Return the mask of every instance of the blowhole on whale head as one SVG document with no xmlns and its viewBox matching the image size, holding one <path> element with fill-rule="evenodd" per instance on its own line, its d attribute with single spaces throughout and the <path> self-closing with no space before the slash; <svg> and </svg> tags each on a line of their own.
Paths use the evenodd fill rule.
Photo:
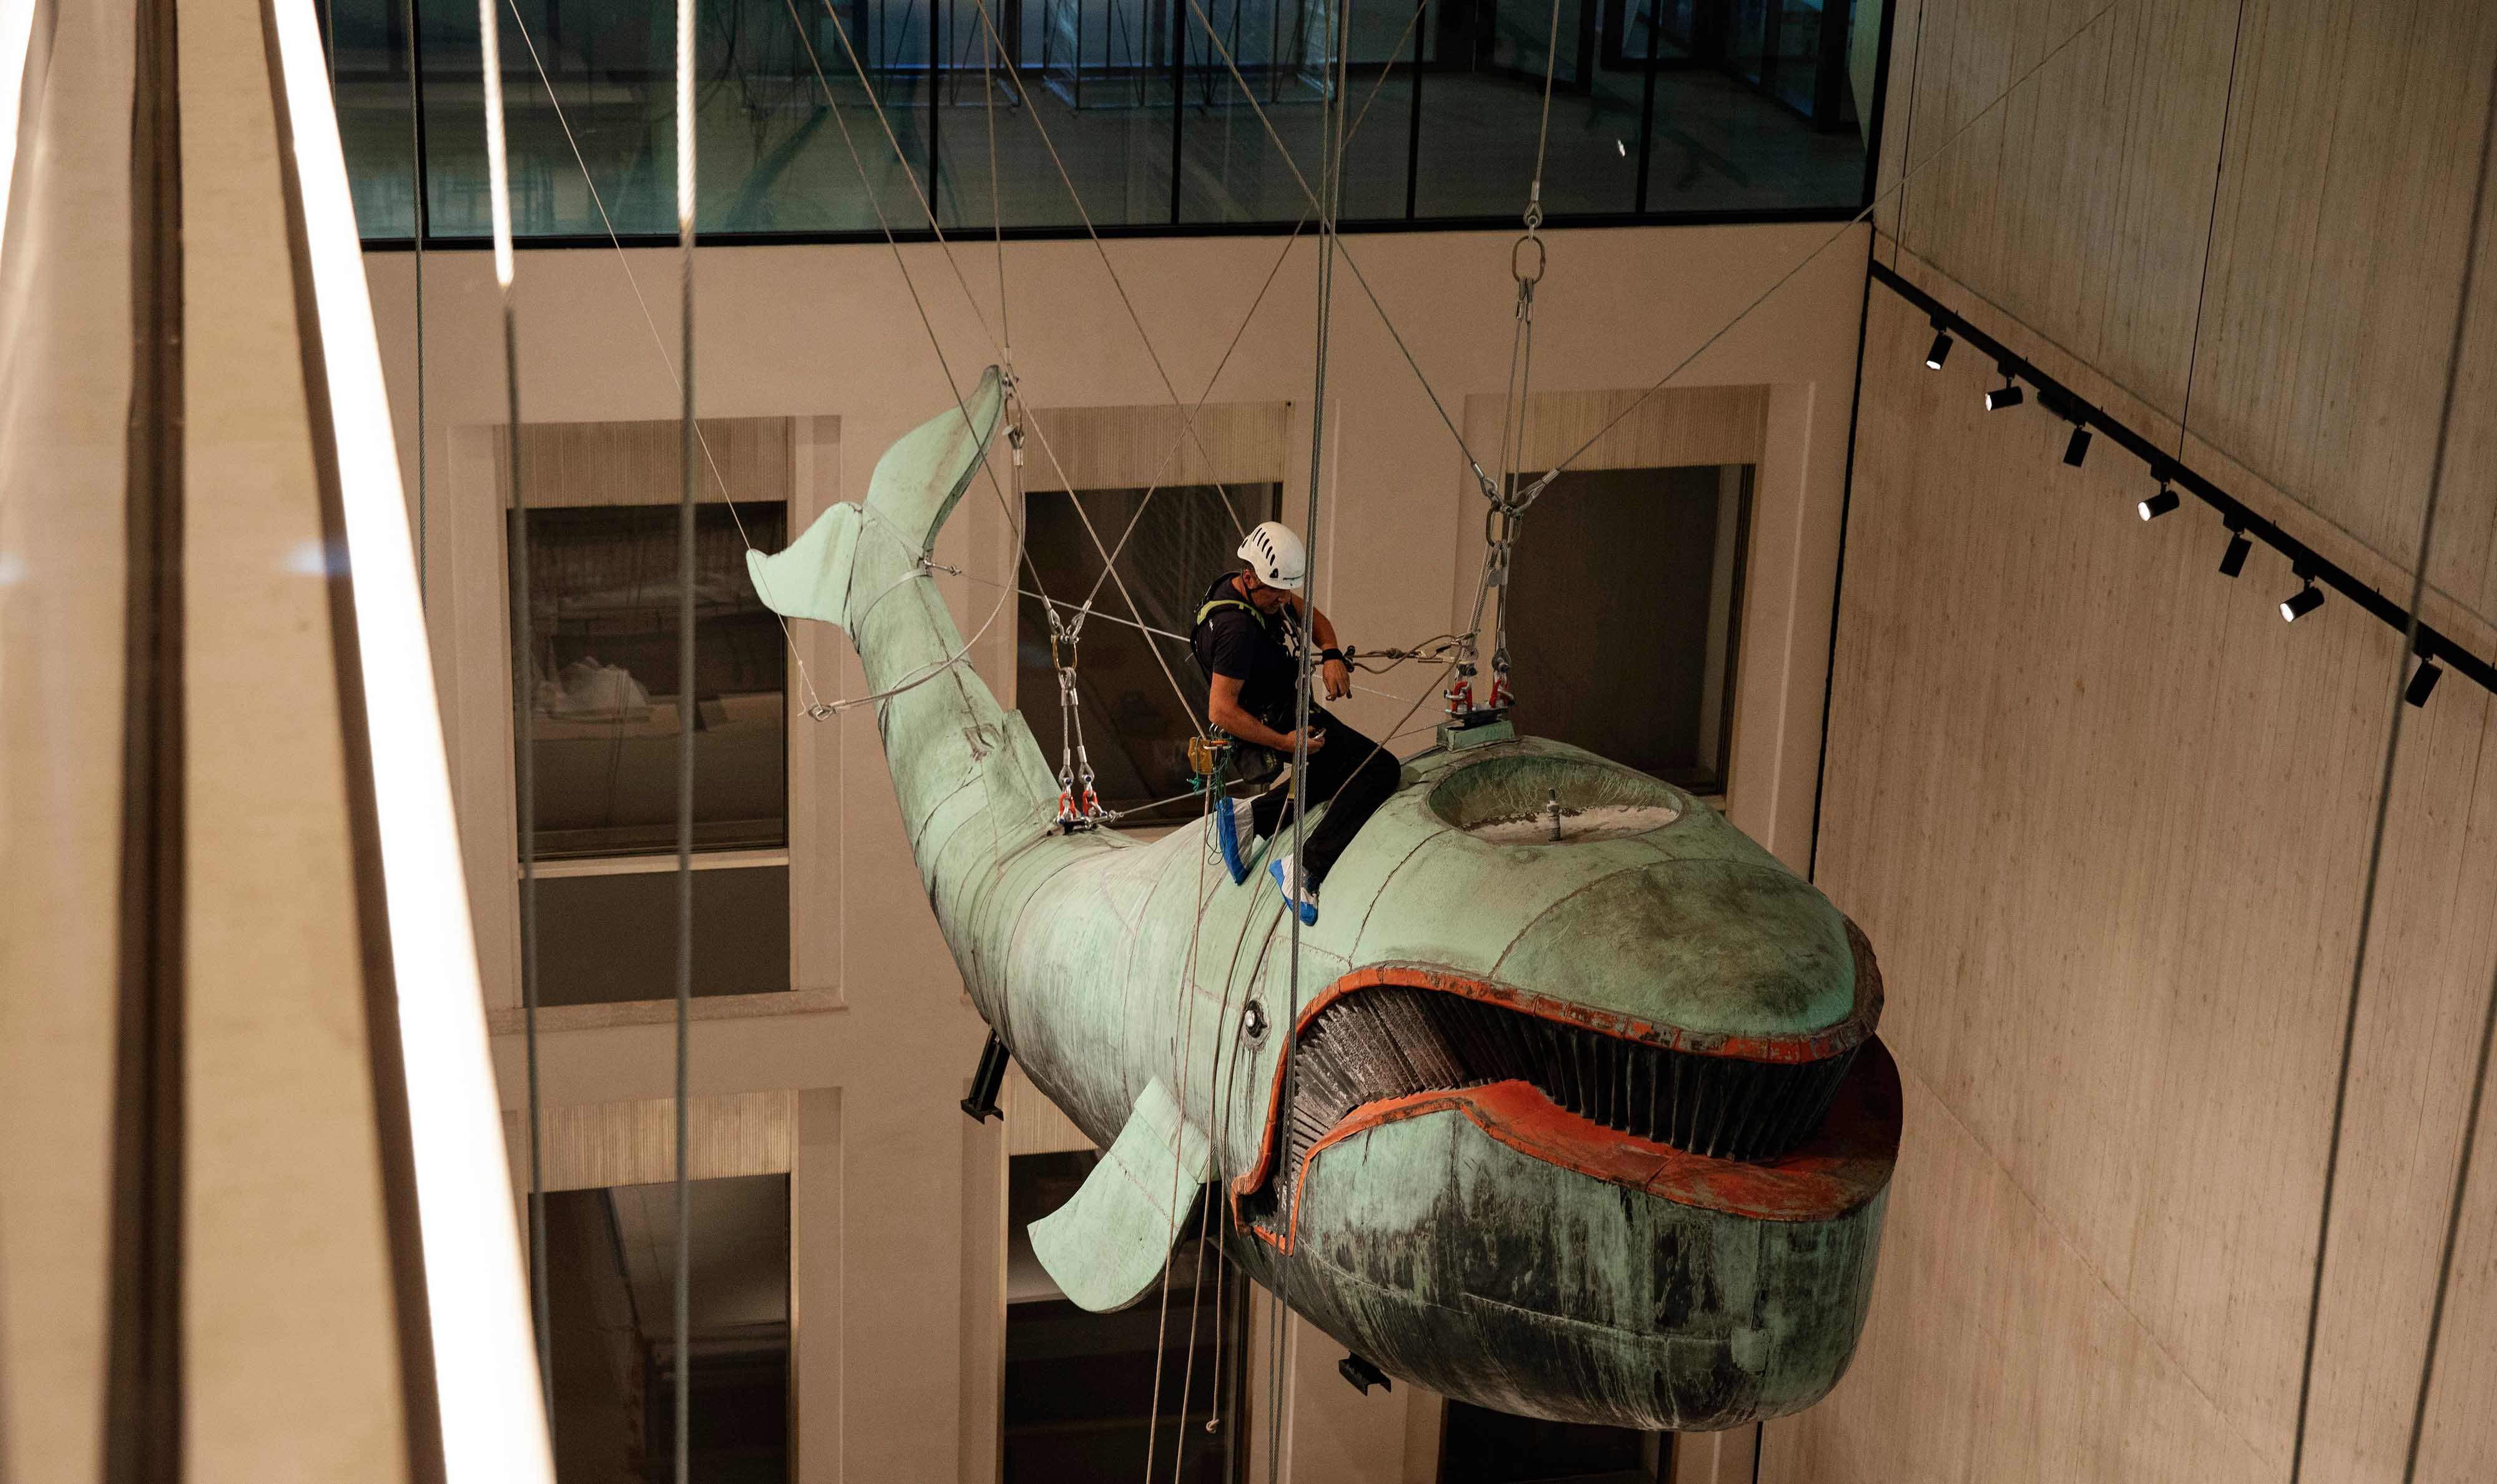
<svg viewBox="0 0 2497 1484">
<path fill-rule="evenodd" d="M 1494 845 L 1577 844 L 1647 835 L 1675 823 L 1693 805 L 1684 794 L 1644 774 L 1593 759 L 1532 753 L 1490 757 L 1451 773 L 1432 789 L 1427 800 L 1433 812 L 1451 827 Z"/>
</svg>

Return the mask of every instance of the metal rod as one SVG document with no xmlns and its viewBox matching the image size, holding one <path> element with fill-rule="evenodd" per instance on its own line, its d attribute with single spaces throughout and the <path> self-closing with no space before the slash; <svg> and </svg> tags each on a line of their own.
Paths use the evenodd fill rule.
<svg viewBox="0 0 2497 1484">
<path fill-rule="evenodd" d="M 695 0 L 677 0 L 676 109 L 678 222 L 680 250 L 680 482 L 679 521 L 679 748 L 677 779 L 677 862 L 674 1102 L 675 1263 L 673 1305 L 673 1460 L 675 1484 L 689 1484 L 690 1370 L 689 1021 L 692 979 L 693 875 L 692 857 L 695 724 L 698 710 L 694 592 L 696 582 L 695 263 L 698 142 L 694 107 Z"/>
</svg>

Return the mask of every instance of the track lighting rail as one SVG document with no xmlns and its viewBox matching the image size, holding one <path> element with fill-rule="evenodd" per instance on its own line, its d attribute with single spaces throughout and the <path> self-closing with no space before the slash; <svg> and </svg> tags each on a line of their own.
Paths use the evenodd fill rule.
<svg viewBox="0 0 2497 1484">
<path fill-rule="evenodd" d="M 2110 415 L 2096 406 L 1878 260 L 1870 265 L 1873 279 L 1929 317 L 1937 332 L 1937 349 L 1926 356 L 1925 366 L 1939 369 L 1950 336 L 1966 340 L 1998 366 L 2009 389 L 2024 381 L 2037 389 L 2039 405 L 2074 426 L 2073 448 L 2087 449 L 2082 433 L 2095 431 L 2142 460 L 2163 488 L 2188 492 L 2218 512 L 2233 538 L 2223 570 L 2231 576 L 2244 560 L 2239 546 L 2250 538 L 2282 554 L 2305 584 L 2294 600 L 2310 612 L 2321 599 L 2307 600 L 2314 585 L 2331 589 L 2398 633 L 2408 630 L 2411 616 L 2397 603 L 2275 525 Z M 2415 649 L 2423 669 L 2440 663 L 2492 694 L 2497 694 L 2497 667 L 2423 620 L 2418 623 Z M 2435 682 L 2415 677 L 2407 696 L 2422 705 Z M 1988 409 L 2017 404 L 2017 395 L 2002 401 L 2002 388 L 1988 394 Z"/>
</svg>

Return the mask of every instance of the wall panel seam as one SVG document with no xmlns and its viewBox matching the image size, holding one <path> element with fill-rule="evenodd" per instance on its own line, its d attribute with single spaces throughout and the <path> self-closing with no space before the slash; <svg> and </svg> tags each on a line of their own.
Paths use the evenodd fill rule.
<svg viewBox="0 0 2497 1484">
<path fill-rule="evenodd" d="M 2166 1344 L 2156 1330 L 2082 1248 L 2053 1213 L 2031 1191 L 1998 1151 L 1962 1116 L 1913 1063 L 1908 1051 L 1894 1043 L 1889 1043 L 1903 1076 L 1912 1077 L 1967 1139 L 1984 1154 L 2045 1228 L 2053 1233 L 2059 1246 L 2078 1263 L 2134 1325 L 2146 1342 L 2209 1408 L 2225 1429 L 2258 1460 L 2280 1461 L 2239 1428 L 2235 1419 Z"/>
</svg>

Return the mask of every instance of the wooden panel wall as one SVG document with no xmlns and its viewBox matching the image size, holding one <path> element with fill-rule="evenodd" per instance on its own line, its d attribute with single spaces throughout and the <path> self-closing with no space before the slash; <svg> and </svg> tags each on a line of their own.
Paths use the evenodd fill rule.
<svg viewBox="0 0 2497 1484">
<path fill-rule="evenodd" d="M 674 420 L 523 424 L 521 434 L 522 476 L 526 501 L 533 508 L 639 504 L 675 504 L 680 499 L 681 426 Z M 787 418 L 698 419 L 696 499 L 703 501 L 786 501 L 794 486 L 795 423 Z M 493 428 L 495 487 L 505 507 L 511 503 L 508 427 Z"/>
<path fill-rule="evenodd" d="M 1684 388 L 1538 393 L 1529 398 L 1516 467 L 1527 472 L 1540 471 L 1585 447 L 1571 467 L 1589 470 L 1758 463 L 1765 454 L 1771 390 L 1764 386 L 1704 386 Z M 1468 443 L 1490 470 L 1502 435 L 1503 398 L 1486 394 L 1467 396 L 1463 412 Z"/>
<path fill-rule="evenodd" d="M 1900 194 L 1897 231 L 1906 244 L 2172 416 L 2184 397 L 2234 30 L 2234 6 L 2200 0 L 1923 0 L 1894 41 L 1893 111 L 1905 155 L 1919 168 Z M 1987 108 L 2035 68 L 2037 74 L 1999 108 Z"/>
<path fill-rule="evenodd" d="M 2267 553 L 2233 583 L 2214 572 L 2225 533 L 2197 508 L 2147 526 L 2134 516 L 2139 465 L 2105 454 L 2078 472 L 2060 465 L 2061 426 L 2034 412 L 1983 414 L 1975 366 L 1922 369 L 1923 321 L 1880 291 L 1872 296 L 1817 876 L 1881 947 L 1891 994 L 1883 1028 L 1908 1082 L 1909 1122 L 1872 1320 L 1854 1370 L 1827 1404 L 1769 1432 L 1763 1480 L 2277 1480 L 2287 1473 L 2335 1073 L 2400 643 L 2339 602 L 2292 627 L 2272 607 L 2293 583 Z M 2497 708 L 2481 690 L 2449 679 L 2426 710 L 2407 712 L 2364 986 L 2309 1434 L 2310 1479 L 2399 1478 L 2481 1011 L 2497 963 Z M 2483 1139 L 2420 1476 L 2497 1477 L 2483 1396 L 2497 1341 L 2497 1141 Z M 2280 519 L 2301 518 L 2277 492 L 2248 489 Z"/>
<path fill-rule="evenodd" d="M 2497 53 L 2497 9 L 2477 0 L 2127 0 L 2108 8 L 2097 0 L 1902 0 L 1891 84 L 1897 139 L 1884 142 L 1885 181 L 1905 184 L 1881 218 L 1907 248 L 1964 285 L 1961 308 L 2013 318 L 2102 373 L 2125 392 L 2390 558 L 2406 562 L 2416 549 L 2462 271 L 2479 144 Z M 2469 382 L 2431 578 L 2483 616 L 2497 613 L 2497 313 L 2482 308 L 2468 329 Z M 2036 68 L 2001 107 L 1982 111 Z"/>
<path fill-rule="evenodd" d="M 668 1183 L 675 1173 L 675 1103 L 673 1098 L 552 1106 L 540 1110 L 544 1128 L 542 1183 L 547 1191 Z M 687 1163 L 692 1180 L 790 1172 L 793 1167 L 797 1093 L 783 1090 L 696 1096 L 689 1101 Z M 505 1129 L 516 1183 L 525 1189 L 528 1178 L 528 1142 L 523 1112 L 506 1111 Z"/>
<path fill-rule="evenodd" d="M 2349 0 L 2333 5 L 2247 0 L 2190 426 L 2219 448 L 2392 557 L 2407 563 L 2417 547 L 2470 227 L 2473 181 L 2497 56 L 2497 9 L 2478 0 Z M 2457 536 L 2431 565 L 2436 579 L 2485 614 L 2497 613 L 2497 576 L 2488 572 L 2488 531 L 2497 519 L 2497 485 L 2483 452 L 2476 473 L 2449 481 L 2445 513 Z M 2486 450 L 2493 420 L 2486 401 L 2457 405 L 2479 450 Z M 2476 317 L 2481 360 L 2497 354 L 2485 314 Z"/>
<path fill-rule="evenodd" d="M 1027 444 L 1026 477 L 1027 489 L 1141 489 L 1156 486 L 1280 482 L 1288 460 L 1292 406 L 1287 402 L 1207 404 L 1194 410 L 1192 421 L 1172 405 L 1031 409 L 1027 419 L 1036 435 Z"/>
</svg>

